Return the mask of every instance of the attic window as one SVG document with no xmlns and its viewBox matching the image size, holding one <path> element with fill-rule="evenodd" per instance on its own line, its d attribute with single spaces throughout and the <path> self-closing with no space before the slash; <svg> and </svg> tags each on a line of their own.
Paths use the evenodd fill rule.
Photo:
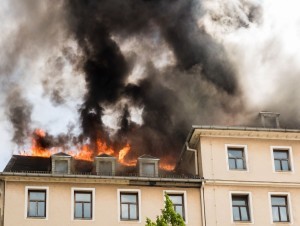
<svg viewBox="0 0 300 226">
<path fill-rule="evenodd" d="M 66 160 L 55 160 L 55 173 L 59 173 L 61 174 L 68 173 L 68 161 Z"/>
<path fill-rule="evenodd" d="M 142 171 L 144 176 L 153 176 L 151 177 L 155 176 L 155 164 L 153 163 L 142 163 Z"/>
<path fill-rule="evenodd" d="M 99 174 L 106 175 L 112 175 L 112 162 L 108 161 L 100 161 L 99 164 L 99 169 L 100 167 Z"/>
</svg>

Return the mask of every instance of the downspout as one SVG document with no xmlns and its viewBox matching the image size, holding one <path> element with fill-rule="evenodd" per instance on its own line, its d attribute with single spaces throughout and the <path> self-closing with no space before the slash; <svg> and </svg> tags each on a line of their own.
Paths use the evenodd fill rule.
<svg viewBox="0 0 300 226">
<path fill-rule="evenodd" d="M 202 222 L 202 226 L 206 226 L 206 218 L 205 203 L 205 196 L 204 191 L 205 185 L 205 181 L 203 178 L 200 191 L 201 206 Z"/>
<path fill-rule="evenodd" d="M 188 142 L 186 142 L 186 150 L 189 151 L 194 152 L 195 160 L 195 171 L 196 175 L 199 175 L 199 171 L 198 166 L 199 168 L 198 163 L 198 155 L 197 155 L 198 153 L 196 149 L 193 149 L 189 147 Z"/>
</svg>

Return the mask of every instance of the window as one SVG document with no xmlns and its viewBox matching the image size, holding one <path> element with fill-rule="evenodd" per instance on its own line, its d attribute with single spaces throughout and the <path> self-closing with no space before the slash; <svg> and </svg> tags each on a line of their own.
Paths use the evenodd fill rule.
<svg viewBox="0 0 300 226">
<path fill-rule="evenodd" d="M 142 168 L 143 176 L 155 176 L 155 163 L 142 163 Z"/>
<path fill-rule="evenodd" d="M 244 147 L 227 147 L 228 157 L 228 162 L 230 171 L 231 170 L 245 170 L 246 168 L 245 158 L 245 154 Z"/>
<path fill-rule="evenodd" d="M 290 167 L 289 152 L 288 150 L 278 150 L 274 149 L 273 151 L 274 161 L 275 171 L 290 171 Z"/>
<path fill-rule="evenodd" d="M 66 173 L 68 173 L 68 161 L 66 160 L 55 160 L 55 173 L 61 174 Z"/>
<path fill-rule="evenodd" d="M 177 213 L 181 215 L 184 220 L 185 220 L 185 216 L 184 201 L 184 195 L 182 194 L 168 194 L 168 195 L 172 202 L 175 210 Z"/>
<path fill-rule="evenodd" d="M 139 202 L 138 193 L 136 192 L 121 192 L 120 195 L 120 219 L 123 220 L 139 220 Z"/>
<path fill-rule="evenodd" d="M 289 213 L 287 200 L 287 196 L 278 196 L 272 195 L 271 198 L 272 212 L 273 222 L 289 222 Z"/>
<path fill-rule="evenodd" d="M 112 162 L 110 161 L 99 161 L 99 174 L 102 175 L 110 175 L 114 174 L 112 172 Z"/>
<path fill-rule="evenodd" d="M 236 194 L 237 195 L 232 195 L 232 205 L 233 221 L 250 221 L 249 202 L 248 203 L 249 198 L 248 195 L 244 195 Z"/>
<path fill-rule="evenodd" d="M 177 213 L 181 215 L 186 224 L 188 224 L 188 216 L 187 199 L 187 195 L 186 191 L 182 190 L 164 190 L 163 193 L 163 197 L 166 193 L 168 195 L 172 202 L 174 207 L 174 209 Z"/>
<path fill-rule="evenodd" d="M 90 191 L 75 191 L 74 194 L 74 219 L 79 219 L 88 220 L 92 219 L 92 192 Z"/>
<path fill-rule="evenodd" d="M 32 218 L 45 218 L 46 216 L 46 190 L 34 190 L 28 189 L 28 200 L 27 213 L 27 217 Z"/>
</svg>

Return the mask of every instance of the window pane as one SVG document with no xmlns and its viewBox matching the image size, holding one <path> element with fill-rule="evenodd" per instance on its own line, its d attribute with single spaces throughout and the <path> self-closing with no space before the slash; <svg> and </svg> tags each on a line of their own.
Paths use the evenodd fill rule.
<svg viewBox="0 0 300 226">
<path fill-rule="evenodd" d="M 39 191 L 29 191 L 29 199 L 32 200 L 45 200 L 45 192 Z"/>
<path fill-rule="evenodd" d="M 37 207 L 36 202 L 30 202 L 29 205 L 28 216 L 36 216 L 37 214 Z"/>
<path fill-rule="evenodd" d="M 244 169 L 244 164 L 243 159 L 238 159 L 236 160 L 237 164 L 237 169 Z"/>
<path fill-rule="evenodd" d="M 99 166 L 100 168 L 100 173 L 106 175 L 111 175 L 112 173 L 112 162 L 108 161 L 102 161 Z"/>
<path fill-rule="evenodd" d="M 121 207 L 121 219 L 128 219 L 129 215 L 128 217 L 128 205 L 126 204 L 122 204 Z"/>
<path fill-rule="evenodd" d="M 281 167 L 280 160 L 274 160 L 275 165 L 275 169 L 276 171 L 280 171 L 281 169 Z"/>
<path fill-rule="evenodd" d="M 91 202 L 91 193 L 75 193 L 75 201 L 78 202 L 84 202 L 82 201 L 87 202 Z"/>
<path fill-rule="evenodd" d="M 175 211 L 183 217 L 183 207 L 181 206 L 176 206 L 175 209 Z"/>
<path fill-rule="evenodd" d="M 234 197 L 232 203 L 233 205 L 238 206 L 236 205 L 241 206 L 246 206 L 246 200 L 243 198 L 238 198 Z"/>
<path fill-rule="evenodd" d="M 242 207 L 240 208 L 241 212 L 241 220 L 244 221 L 249 221 L 249 219 L 248 212 L 246 207 Z"/>
<path fill-rule="evenodd" d="M 274 158 L 277 159 L 287 159 L 288 157 L 288 151 L 274 151 Z"/>
<path fill-rule="evenodd" d="M 182 206 L 183 202 L 183 198 L 182 195 L 169 195 L 169 197 L 171 200 L 173 204 L 181 204 Z"/>
<path fill-rule="evenodd" d="M 75 206 L 75 218 L 82 218 L 82 204 L 80 203 L 76 203 Z"/>
<path fill-rule="evenodd" d="M 278 222 L 279 220 L 279 215 L 278 208 L 276 207 L 272 207 L 272 211 L 273 219 L 274 222 Z"/>
<path fill-rule="evenodd" d="M 244 157 L 243 156 L 243 151 L 241 150 L 228 150 L 229 157 L 240 158 Z"/>
<path fill-rule="evenodd" d="M 280 207 L 280 217 L 281 221 L 287 222 L 288 220 L 287 211 L 286 207 Z"/>
<path fill-rule="evenodd" d="M 58 173 L 67 173 L 68 171 L 68 162 L 65 160 L 56 160 L 55 163 L 55 172 Z"/>
<path fill-rule="evenodd" d="M 37 216 L 41 217 L 45 217 L 45 203 L 43 202 L 39 202 L 38 205 L 38 212 Z"/>
<path fill-rule="evenodd" d="M 149 176 L 154 176 L 155 174 L 155 164 L 153 163 L 143 163 L 142 166 L 142 171 L 144 175 Z"/>
<path fill-rule="evenodd" d="M 124 203 L 126 202 L 129 203 L 127 202 L 132 203 L 136 203 L 137 201 L 137 195 L 135 194 L 121 194 L 121 202 Z"/>
<path fill-rule="evenodd" d="M 130 207 L 130 219 L 137 219 L 137 207 L 136 209 L 137 206 L 133 204 L 131 204 Z"/>
<path fill-rule="evenodd" d="M 86 203 L 82 204 L 84 205 L 84 218 L 92 218 L 91 209 L 91 203 Z"/>
<path fill-rule="evenodd" d="M 282 170 L 285 171 L 289 171 L 289 164 L 287 160 L 282 160 L 281 164 L 282 162 Z"/>
<path fill-rule="evenodd" d="M 232 169 L 236 169 L 235 163 L 235 159 L 229 159 L 229 168 Z"/>
<path fill-rule="evenodd" d="M 273 197 L 275 196 L 271 197 L 271 201 L 272 205 L 286 205 L 286 198 L 284 197 L 275 197 L 277 196 Z"/>
<path fill-rule="evenodd" d="M 241 219 L 240 220 L 239 208 L 237 207 L 233 207 L 233 217 L 234 221 L 240 221 Z"/>
</svg>

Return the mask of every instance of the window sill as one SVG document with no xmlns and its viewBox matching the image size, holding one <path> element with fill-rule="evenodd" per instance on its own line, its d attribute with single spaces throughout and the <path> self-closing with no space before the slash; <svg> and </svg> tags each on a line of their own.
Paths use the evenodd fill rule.
<svg viewBox="0 0 300 226">
<path fill-rule="evenodd" d="M 234 221 L 233 224 L 253 224 L 253 222 L 251 221 Z"/>
<path fill-rule="evenodd" d="M 41 220 L 47 220 L 47 218 L 45 217 L 31 217 L 27 216 L 26 219 L 31 219 L 29 220 L 33 219 L 36 220 L 34 219 Z"/>
</svg>

